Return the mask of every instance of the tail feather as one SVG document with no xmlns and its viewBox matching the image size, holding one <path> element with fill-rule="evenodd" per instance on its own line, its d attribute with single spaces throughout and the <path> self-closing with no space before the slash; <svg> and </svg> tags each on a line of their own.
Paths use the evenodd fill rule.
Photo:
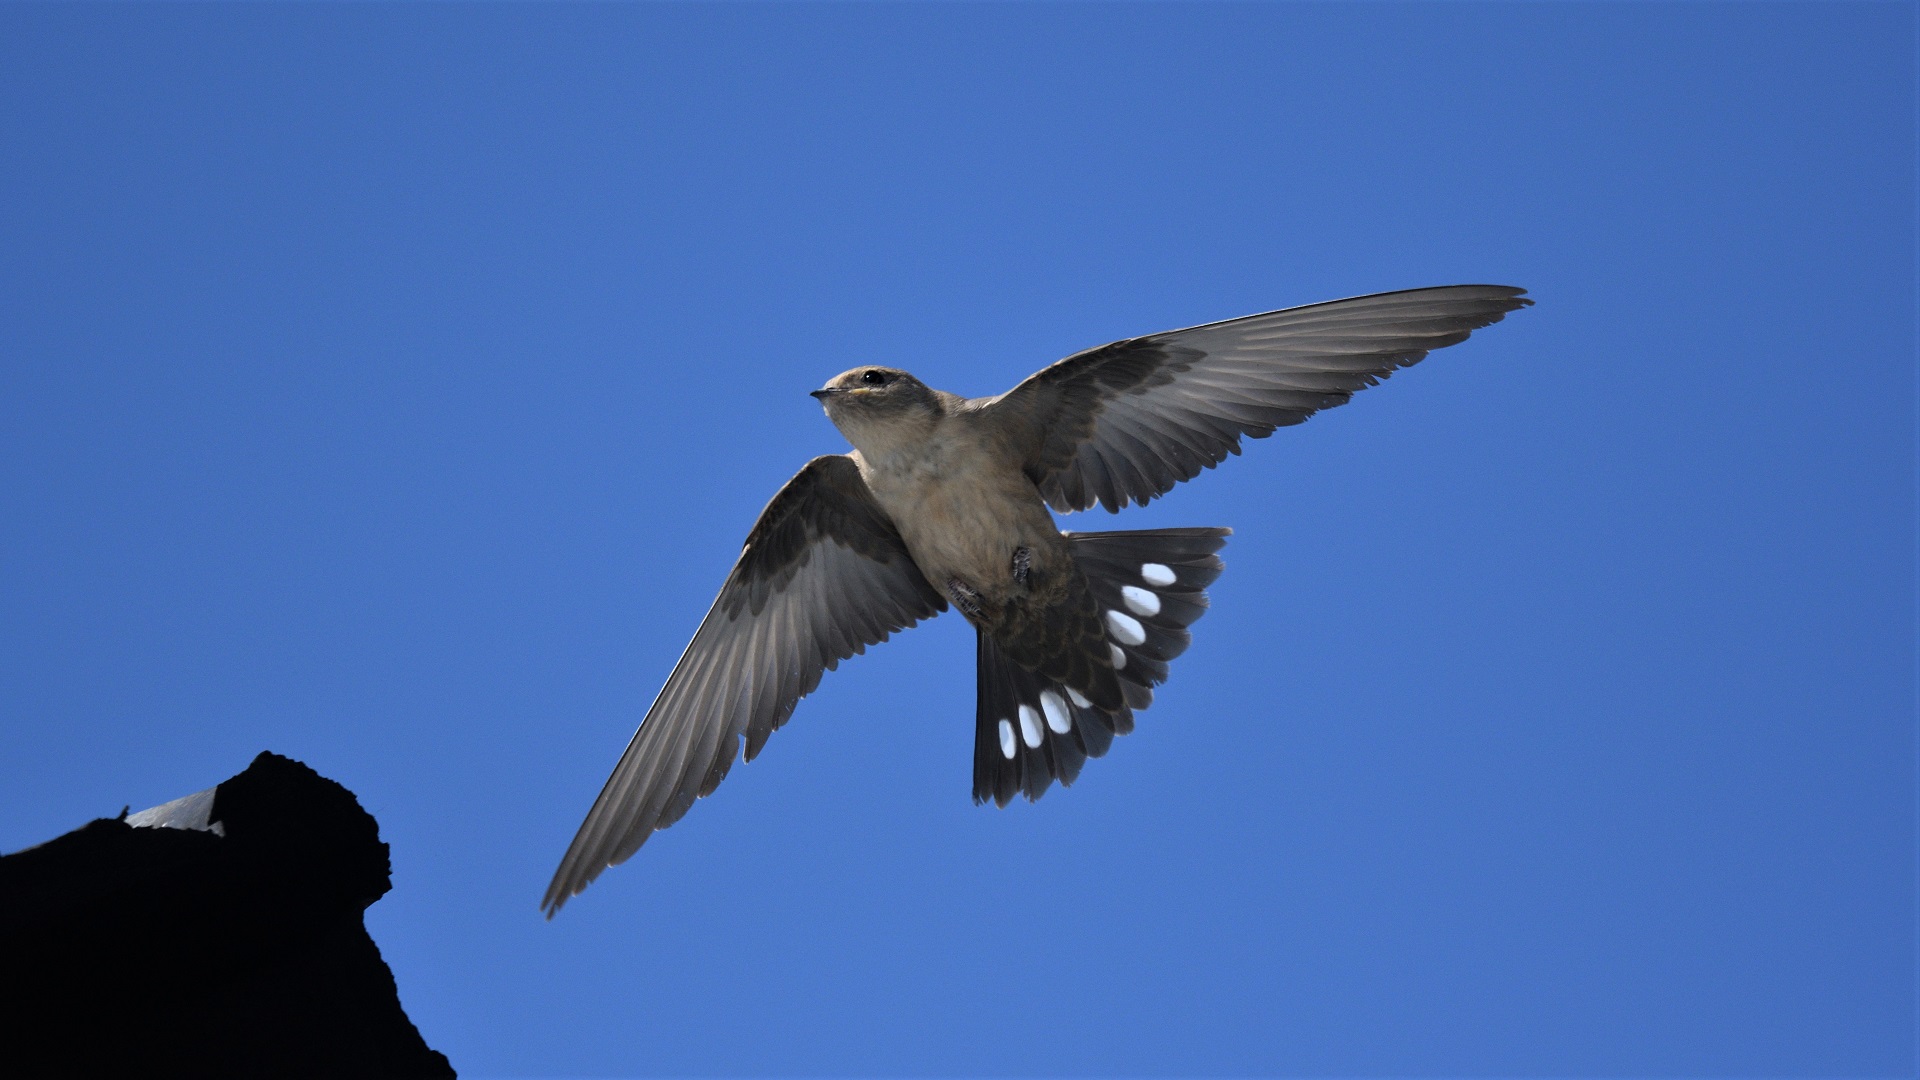
<svg viewBox="0 0 1920 1080">
<path fill-rule="evenodd" d="M 992 801 L 1004 807 L 1017 793 L 1034 801 L 1057 779 L 1066 787 L 1076 779 L 1087 758 L 1103 756 L 1115 737 L 1133 730 L 1133 712 L 1152 704 L 1152 687 L 1166 680 L 1169 664 L 1192 642 L 1188 627 L 1208 609 L 1205 587 L 1217 579 L 1224 566 L 1216 554 L 1231 531 L 1223 528 L 1180 529 L 1066 534 L 1100 609 L 1126 704 L 1115 710 L 1101 710 L 1079 694 L 1009 660 L 984 633 L 978 636 L 978 702 L 973 796 L 976 802 Z"/>
</svg>

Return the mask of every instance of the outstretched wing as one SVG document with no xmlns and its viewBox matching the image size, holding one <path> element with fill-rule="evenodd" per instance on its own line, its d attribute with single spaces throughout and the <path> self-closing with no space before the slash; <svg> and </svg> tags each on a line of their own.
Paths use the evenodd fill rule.
<svg viewBox="0 0 1920 1080">
<path fill-rule="evenodd" d="M 1305 306 L 1120 341 L 1071 356 L 1042 370 L 983 408 L 999 417 L 1018 444 L 1035 447 L 1023 467 L 1048 503 L 1061 513 L 1086 509 L 1097 503 L 1115 512 L 1132 502 L 1143 504 L 1239 451 L 1241 437 L 1264 438 L 1279 427 L 1300 423 L 1319 410 L 1343 404 L 1366 387 L 1526 305 L 1524 290 L 1507 286 L 1460 285 L 1385 293 Z"/>
<path fill-rule="evenodd" d="M 549 917 L 605 869 L 630 857 L 653 832 L 678 821 L 696 798 L 710 794 L 727 774 L 744 735 L 746 759 L 751 760 L 827 669 L 947 606 L 921 575 L 891 521 L 877 505 L 849 456 L 817 457 L 781 489 L 761 514 L 721 592 L 625 751 L 569 848 L 542 902 Z"/>
</svg>

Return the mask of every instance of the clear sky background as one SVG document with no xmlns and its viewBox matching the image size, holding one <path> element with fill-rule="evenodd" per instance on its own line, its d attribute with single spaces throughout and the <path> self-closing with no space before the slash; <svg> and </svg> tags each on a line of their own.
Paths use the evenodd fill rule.
<svg viewBox="0 0 1920 1080">
<path fill-rule="evenodd" d="M 0 31 L 0 850 L 208 787 L 272 748 L 350 786 L 392 842 L 395 890 L 368 917 L 422 1033 L 468 1076 L 673 1074 L 1894 1075 L 1915 1070 L 1914 9 L 1910 4 L 1674 5 L 4 6 Z M 1463 281 L 1524 285 L 1539 304 L 1125 516 L 1077 515 L 1068 527 L 1234 526 L 1213 608 L 1151 711 L 1070 789 L 1002 810 L 971 806 L 972 632 L 950 614 L 848 663 L 717 793 L 547 923 L 536 903 L 574 828 L 711 599 L 762 504 L 809 456 L 845 447 L 806 392 L 854 363 L 890 362 L 961 394 L 996 393 L 1051 360 L 1112 339 L 1346 295 Z"/>
</svg>

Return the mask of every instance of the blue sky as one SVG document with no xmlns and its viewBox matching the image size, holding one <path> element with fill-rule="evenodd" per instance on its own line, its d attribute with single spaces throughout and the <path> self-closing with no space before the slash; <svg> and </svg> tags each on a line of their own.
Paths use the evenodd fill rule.
<svg viewBox="0 0 1920 1080">
<path fill-rule="evenodd" d="M 467 1075 L 1901 1075 L 1915 1070 L 1914 8 L 1908 4 L 1580 5 L 38 6 L 0 10 L 0 850 L 209 786 L 272 748 L 356 790 L 393 846 L 395 890 L 368 917 L 419 1028 Z M 971 806 L 972 637 L 942 617 L 844 666 L 724 788 L 546 924 L 536 902 L 573 829 L 706 607 L 764 500 L 811 455 L 845 448 L 806 391 L 854 363 L 891 362 L 957 393 L 991 394 L 1066 353 L 1121 337 L 1364 292 L 1481 280 L 1526 286 L 1539 305 L 1125 516 L 1077 515 L 1067 527 L 1233 526 L 1212 608 L 1151 711 L 1070 789 L 1001 811 Z"/>
</svg>

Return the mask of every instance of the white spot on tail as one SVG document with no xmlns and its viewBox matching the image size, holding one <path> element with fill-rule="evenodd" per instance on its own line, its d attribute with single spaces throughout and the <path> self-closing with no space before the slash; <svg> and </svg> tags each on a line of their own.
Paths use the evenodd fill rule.
<svg viewBox="0 0 1920 1080">
<path fill-rule="evenodd" d="M 1127 661 L 1126 654 L 1117 646 L 1109 643 L 1110 652 L 1114 669 L 1117 671 L 1124 670 Z"/>
<path fill-rule="evenodd" d="M 1172 569 L 1164 564 L 1154 563 L 1144 563 L 1141 568 L 1141 578 L 1150 585 L 1161 587 L 1173 584 L 1176 579 L 1176 575 Z"/>
<path fill-rule="evenodd" d="M 1049 690 L 1041 692 L 1040 703 L 1049 729 L 1058 734 L 1067 734 L 1071 727 L 1071 718 L 1062 699 L 1054 692 Z"/>
<path fill-rule="evenodd" d="M 1041 745 L 1040 716 L 1031 706 L 1021 704 L 1018 708 L 1019 719 L 1022 739 L 1029 748 L 1037 748 Z"/>
<path fill-rule="evenodd" d="M 1090 708 L 1091 704 L 1090 700 L 1074 690 L 1068 687 L 1067 692 L 1068 697 L 1078 708 Z"/>
<path fill-rule="evenodd" d="M 1155 593 L 1132 585 L 1122 586 L 1122 596 L 1127 607 L 1136 614 L 1142 616 L 1152 616 L 1158 614 L 1161 608 L 1161 600 Z"/>
<path fill-rule="evenodd" d="M 1147 639 L 1142 625 L 1133 617 L 1117 610 L 1109 610 L 1105 615 L 1107 626 L 1111 635 L 1124 645 L 1141 645 Z"/>
<path fill-rule="evenodd" d="M 998 722 L 998 733 L 1000 748 L 1003 757 L 1010 760 L 1015 756 L 1016 748 L 1015 738 L 1012 726 L 1008 720 L 1003 719 Z"/>
</svg>

